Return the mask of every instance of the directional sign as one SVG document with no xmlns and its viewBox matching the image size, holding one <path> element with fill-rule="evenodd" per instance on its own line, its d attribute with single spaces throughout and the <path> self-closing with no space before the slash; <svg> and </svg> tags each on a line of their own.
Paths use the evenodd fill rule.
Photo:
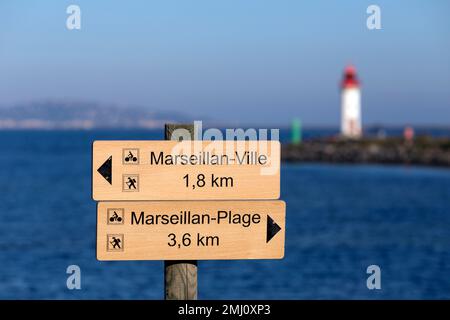
<svg viewBox="0 0 450 320">
<path fill-rule="evenodd" d="M 197 200 L 220 199 L 278 199 L 280 191 L 280 143 L 276 141 L 151 141 L 95 141 L 93 145 L 93 199 L 98 201 L 109 200 Z"/>
<path fill-rule="evenodd" d="M 276 200 L 272 201 L 162 201 L 136 202 L 98 202 L 97 240 L 97 260 L 192 260 L 215 259 L 281 259 L 284 255 L 285 229 L 285 202 Z"/>
</svg>

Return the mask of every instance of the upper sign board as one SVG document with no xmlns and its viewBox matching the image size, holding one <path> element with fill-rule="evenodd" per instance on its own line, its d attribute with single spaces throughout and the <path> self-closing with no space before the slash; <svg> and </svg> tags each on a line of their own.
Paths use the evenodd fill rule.
<svg viewBox="0 0 450 320">
<path fill-rule="evenodd" d="M 93 184 L 92 188 L 93 199 L 98 201 L 111 200 L 201 200 L 224 199 L 278 199 L 280 192 L 280 143 L 276 141 L 114 141 L 94 141 L 93 146 L 93 165 L 92 170 Z"/>
</svg>

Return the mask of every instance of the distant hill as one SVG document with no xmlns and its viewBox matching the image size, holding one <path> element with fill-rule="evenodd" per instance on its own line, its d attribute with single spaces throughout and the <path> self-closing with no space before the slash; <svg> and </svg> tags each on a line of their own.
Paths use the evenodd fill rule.
<svg viewBox="0 0 450 320">
<path fill-rule="evenodd" d="M 39 102 L 26 105 L 19 105 L 12 107 L 0 107 L 0 129 L 70 129 L 121 128 L 131 129 L 134 128 L 161 128 L 165 123 L 172 122 L 188 122 L 193 120 L 186 115 L 173 112 L 155 111 L 139 107 L 122 107 L 102 105 L 91 103 L 67 102 Z"/>
</svg>

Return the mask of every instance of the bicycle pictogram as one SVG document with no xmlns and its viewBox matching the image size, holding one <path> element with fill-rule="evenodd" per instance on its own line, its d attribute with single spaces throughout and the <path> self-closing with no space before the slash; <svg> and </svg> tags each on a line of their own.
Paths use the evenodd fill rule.
<svg viewBox="0 0 450 320">
<path fill-rule="evenodd" d="M 123 164 L 139 164 L 139 149 L 133 148 L 135 149 L 123 149 L 122 153 L 123 155 Z"/>
<path fill-rule="evenodd" d="M 124 210 L 123 208 L 117 209 L 119 208 L 109 208 L 107 211 L 107 224 L 113 224 L 111 225 L 118 224 L 123 224 L 124 220 Z"/>
<path fill-rule="evenodd" d="M 124 162 L 130 162 L 128 161 L 137 162 L 137 160 L 138 158 L 130 151 L 127 156 L 126 156 L 124 160 L 126 161 Z"/>
</svg>

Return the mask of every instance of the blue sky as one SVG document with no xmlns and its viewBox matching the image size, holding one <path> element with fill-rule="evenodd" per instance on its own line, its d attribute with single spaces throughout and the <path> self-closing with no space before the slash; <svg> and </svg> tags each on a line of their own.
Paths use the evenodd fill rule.
<svg viewBox="0 0 450 320">
<path fill-rule="evenodd" d="M 425 124 L 450 125 L 450 1 L 377 1 L 224 0 L 94 1 L 90 0 L 52 1 L 0 0 L 0 105 L 6 106 L 48 99 L 97 102 L 125 106 L 132 105 L 158 110 L 183 110 L 199 119 L 206 118 L 236 124 L 262 124 L 285 125 L 294 117 L 301 118 L 305 125 L 339 125 L 339 82 L 343 68 L 350 62 L 357 66 L 363 86 L 363 123 L 368 124 Z M 66 7 L 71 4 L 80 5 L 82 13 L 81 30 L 71 31 L 66 29 Z M 381 6 L 382 31 L 366 29 L 367 8 L 371 3 Z"/>
</svg>

